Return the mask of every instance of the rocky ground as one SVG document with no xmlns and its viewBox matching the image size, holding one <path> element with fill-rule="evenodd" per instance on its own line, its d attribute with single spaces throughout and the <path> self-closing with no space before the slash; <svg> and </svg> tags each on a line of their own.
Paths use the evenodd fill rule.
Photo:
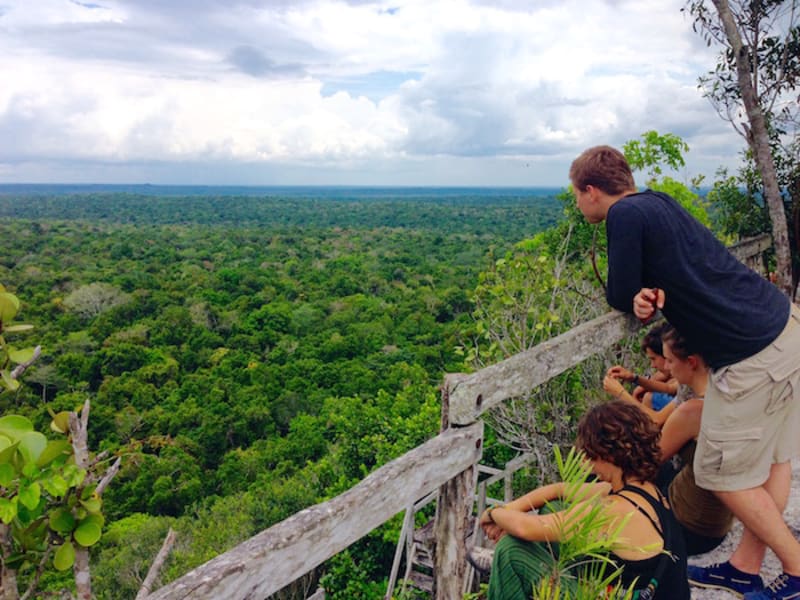
<svg viewBox="0 0 800 600">
<path fill-rule="evenodd" d="M 797 538 L 800 539 L 800 461 L 794 461 L 793 469 L 792 489 L 784 517 Z M 718 548 L 707 554 L 689 559 L 691 564 L 705 565 L 716 562 L 725 562 L 737 544 L 741 534 L 741 525 L 737 522 L 732 532 Z M 692 600 L 733 600 L 737 596 L 718 590 L 708 590 L 692 588 Z M 767 582 L 772 581 L 781 571 L 780 563 L 772 552 L 768 551 L 764 566 L 761 573 L 762 578 Z"/>
</svg>

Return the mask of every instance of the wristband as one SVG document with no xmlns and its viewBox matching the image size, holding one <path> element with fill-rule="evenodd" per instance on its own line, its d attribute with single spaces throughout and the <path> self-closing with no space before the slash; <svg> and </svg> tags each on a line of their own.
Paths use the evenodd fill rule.
<svg viewBox="0 0 800 600">
<path fill-rule="evenodd" d="M 486 512 L 488 518 L 491 523 L 495 524 L 495 522 L 492 515 L 492 511 L 497 507 L 489 507 Z"/>
<path fill-rule="evenodd" d="M 639 385 L 639 377 L 636 373 L 635 375 L 634 373 L 632 381 L 634 385 Z"/>
</svg>

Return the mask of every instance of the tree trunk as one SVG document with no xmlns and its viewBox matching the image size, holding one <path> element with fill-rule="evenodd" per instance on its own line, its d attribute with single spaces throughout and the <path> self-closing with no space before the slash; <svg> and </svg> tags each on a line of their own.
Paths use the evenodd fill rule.
<svg viewBox="0 0 800 600">
<path fill-rule="evenodd" d="M 5 559 L 10 555 L 12 550 L 9 526 L 0 522 L 0 548 L 3 560 L 0 569 L 0 600 L 19 600 L 19 593 L 17 579 L 15 570 L 8 569 L 5 564 Z"/>
<path fill-rule="evenodd" d="M 76 587 L 76 596 L 78 600 L 92 600 L 90 571 L 89 560 L 89 549 L 77 546 L 73 569 Z"/>
<path fill-rule="evenodd" d="M 72 445 L 76 464 L 83 469 L 88 468 L 89 462 L 88 439 L 88 420 L 90 408 L 90 401 L 87 397 L 79 416 L 76 412 L 71 412 L 69 416 L 70 433 L 72 434 Z M 73 570 L 76 587 L 76 595 L 78 600 L 92 600 L 89 558 L 89 550 L 76 544 L 74 565 Z"/>
<path fill-rule="evenodd" d="M 776 255 L 777 269 L 777 285 L 787 296 L 792 297 L 792 266 L 787 224 L 785 212 L 769 142 L 769 137 L 763 112 L 761 108 L 752 78 L 749 51 L 743 44 L 741 36 L 727 0 L 712 0 L 716 8 L 735 57 L 737 72 L 737 81 L 749 122 L 747 133 L 747 142 L 752 152 L 762 179 L 766 200 L 772 224 L 773 241 Z"/>
</svg>

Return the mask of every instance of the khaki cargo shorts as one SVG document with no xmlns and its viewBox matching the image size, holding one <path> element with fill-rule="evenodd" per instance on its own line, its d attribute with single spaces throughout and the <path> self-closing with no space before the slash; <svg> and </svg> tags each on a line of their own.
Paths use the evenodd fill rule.
<svg viewBox="0 0 800 600">
<path fill-rule="evenodd" d="M 694 464 L 696 482 L 700 487 L 714 491 L 736 491 L 760 486 L 769 478 L 771 465 L 786 462 L 800 455 L 800 308 L 792 304 L 790 317 L 784 330 L 771 344 L 753 356 L 710 373 Z"/>
</svg>

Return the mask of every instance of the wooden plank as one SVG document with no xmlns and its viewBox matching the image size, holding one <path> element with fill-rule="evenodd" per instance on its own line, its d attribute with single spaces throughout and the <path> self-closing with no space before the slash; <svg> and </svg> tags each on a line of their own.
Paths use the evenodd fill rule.
<svg viewBox="0 0 800 600">
<path fill-rule="evenodd" d="M 762 234 L 760 235 L 744 239 L 729 247 L 729 251 L 741 261 L 745 261 L 750 258 L 756 257 L 772 246 L 772 237 L 768 234 Z"/>
<path fill-rule="evenodd" d="M 640 329 L 641 325 L 635 317 L 617 311 L 613 311 L 566 332 L 533 348 L 453 382 L 449 392 L 449 417 L 452 424 L 462 425 L 475 422 L 483 412 L 507 399 L 523 395 L 592 355 L 602 351 Z"/>
<path fill-rule="evenodd" d="M 417 500 L 477 463 L 482 451 L 482 422 L 469 427 L 449 429 L 431 440 L 380 468 L 349 490 L 333 499 L 301 511 L 179 578 L 148 596 L 148 600 L 175 600 L 180 599 L 207 600 L 222 598 L 237 600 L 264 598 L 281 589 L 353 543 Z"/>
<path fill-rule="evenodd" d="M 466 587 L 467 561 L 466 538 L 472 531 L 473 522 L 471 518 L 478 471 L 477 462 L 443 485 L 440 489 L 437 504 L 435 527 L 436 542 L 434 560 L 435 569 L 434 588 L 436 600 L 450 600 L 462 597 Z"/>
<path fill-rule="evenodd" d="M 432 591 L 434 584 L 434 577 L 417 571 L 413 571 L 409 577 L 409 581 L 418 589 L 429 593 Z"/>
</svg>

